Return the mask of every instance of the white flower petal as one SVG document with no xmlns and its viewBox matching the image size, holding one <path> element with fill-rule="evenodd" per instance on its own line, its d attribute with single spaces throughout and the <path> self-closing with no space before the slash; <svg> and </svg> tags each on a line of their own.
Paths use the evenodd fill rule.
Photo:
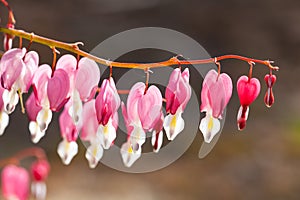
<svg viewBox="0 0 300 200">
<path fill-rule="evenodd" d="M 170 140 L 174 140 L 174 139 L 184 128 L 184 121 L 182 117 L 182 111 L 179 110 L 179 108 L 175 114 L 176 115 L 169 114 L 165 117 L 164 121 L 164 125 L 163 125 L 166 132 L 167 138 Z"/>
<path fill-rule="evenodd" d="M 158 134 L 158 136 L 155 130 L 152 133 L 152 137 L 151 142 L 153 147 L 153 151 L 156 153 L 158 153 L 162 145 L 163 139 L 163 131 L 160 131 Z"/>
<path fill-rule="evenodd" d="M 72 107 L 71 105 L 68 111 L 69 114 L 72 118 L 75 125 L 77 125 L 80 121 L 82 117 L 82 113 L 83 109 L 82 101 L 81 101 L 79 92 L 75 89 L 73 90 L 72 96 L 70 100 L 72 103 Z"/>
<path fill-rule="evenodd" d="M 48 108 L 42 108 L 39 112 L 36 118 L 36 121 L 38 125 L 41 132 L 45 132 L 47 129 L 49 124 L 50 124 L 52 117 L 52 111 Z"/>
<path fill-rule="evenodd" d="M 206 114 L 206 117 L 201 120 L 199 128 L 202 133 L 204 137 L 204 141 L 207 143 L 210 143 L 215 135 L 220 131 L 220 121 L 218 119 L 214 118 L 209 114 Z"/>
<path fill-rule="evenodd" d="M 31 187 L 31 192 L 34 198 L 34 199 L 39 200 L 44 200 L 46 199 L 47 189 L 45 182 L 41 181 L 37 181 L 39 182 L 32 182 Z"/>
<path fill-rule="evenodd" d="M 3 111 L 1 111 L 0 114 L 0 136 L 3 135 L 4 132 L 9 123 L 9 117 L 7 113 Z"/>
<path fill-rule="evenodd" d="M 240 106 L 239 111 L 238 109 L 237 120 L 238 120 L 242 118 L 243 106 Z M 249 111 L 249 107 L 248 105 L 246 109 L 245 116 L 243 117 L 246 121 L 248 119 Z"/>
<path fill-rule="evenodd" d="M 19 100 L 19 97 L 16 91 L 17 90 L 12 89 L 11 91 L 5 89 L 2 96 L 4 105 L 4 109 L 8 114 L 12 113 L 15 109 L 15 107 L 17 104 Z"/>
<path fill-rule="evenodd" d="M 38 126 L 37 122 L 33 121 L 32 120 L 29 124 L 29 130 L 31 134 L 31 139 L 33 143 L 38 143 L 43 136 L 45 135 L 45 131 L 41 131 L 39 126 Z"/>
<path fill-rule="evenodd" d="M 145 143 L 146 139 L 146 134 L 144 130 L 141 125 L 133 125 L 133 128 L 134 126 L 132 133 L 131 131 L 130 139 L 133 149 L 133 151 L 135 151 Z"/>
<path fill-rule="evenodd" d="M 127 142 L 123 144 L 120 151 L 123 162 L 126 167 L 131 167 L 135 161 L 139 158 L 140 158 L 141 154 L 141 147 L 140 147 L 135 151 L 134 152 L 131 144 L 128 140 Z"/>
<path fill-rule="evenodd" d="M 64 140 L 60 142 L 58 146 L 57 152 L 59 155 L 62 161 L 65 165 L 69 165 L 74 156 L 78 153 L 78 146 L 76 142 L 74 141 L 69 142 L 65 139 L 62 139 Z"/>
<path fill-rule="evenodd" d="M 116 137 L 116 131 L 113 125 L 112 126 L 112 121 L 110 118 L 108 122 L 104 127 L 103 125 L 99 125 L 97 132 L 98 137 L 100 138 L 100 142 L 104 149 L 109 149 Z"/>
<path fill-rule="evenodd" d="M 91 143 L 91 144 L 88 148 L 86 152 L 85 156 L 89 163 L 89 167 L 91 168 L 95 168 L 102 157 L 103 155 L 103 150 L 102 146 L 98 143 Z"/>
</svg>

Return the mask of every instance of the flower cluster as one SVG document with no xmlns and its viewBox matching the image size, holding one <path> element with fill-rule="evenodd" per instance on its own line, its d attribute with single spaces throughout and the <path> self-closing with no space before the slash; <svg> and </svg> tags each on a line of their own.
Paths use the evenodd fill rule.
<svg viewBox="0 0 300 200">
<path fill-rule="evenodd" d="M 47 160 L 38 160 L 32 163 L 30 173 L 24 168 L 16 165 L 10 164 L 4 167 L 1 174 L 2 190 L 3 197 L 6 199 L 11 199 L 24 200 L 29 199 L 30 193 L 36 200 L 42 200 L 46 199 L 47 188 L 45 182 L 48 176 L 50 170 L 50 166 Z M 30 182 L 31 184 L 31 193 L 30 190 Z"/>
<path fill-rule="evenodd" d="M 146 140 L 146 133 L 150 132 L 152 136 L 151 141 L 154 152 L 158 152 L 163 142 L 163 128 L 168 140 L 174 140 L 179 133 L 183 131 L 185 125 L 182 115 L 191 97 L 191 87 L 189 83 L 189 69 L 182 70 L 178 68 L 174 69 L 171 75 L 163 97 L 160 90 L 154 85 L 148 86 L 148 83 L 139 82 L 133 85 L 129 92 L 126 104 L 121 101 L 114 80 L 111 76 L 103 81 L 99 88 L 100 71 L 95 61 L 85 58 L 77 59 L 69 54 L 64 55 L 57 61 L 56 65 L 51 67 L 46 64 L 39 65 L 39 56 L 36 52 L 18 48 L 14 48 L 5 52 L 0 62 L 0 73 L 1 77 L 0 94 L 2 98 L 0 98 L 0 133 L 2 134 L 8 124 L 9 114 L 13 112 L 18 102 L 23 103 L 22 94 L 28 92 L 32 85 L 33 90 L 25 104 L 29 121 L 29 129 L 33 143 L 37 143 L 44 136 L 52 118 L 53 112 L 61 111 L 59 121 L 62 140 L 59 144 L 57 151 L 64 164 L 68 165 L 78 152 L 77 140 L 81 131 L 80 138 L 90 144 L 85 155 L 91 168 L 95 168 L 103 155 L 104 151 L 111 147 L 116 139 L 119 120 L 118 111 L 121 108 L 127 130 L 127 141 L 121 146 L 120 153 L 124 163 L 128 168 L 142 155 L 142 146 Z M 220 130 L 220 120 L 223 116 L 226 107 L 232 95 L 233 85 L 230 77 L 226 74 L 211 70 L 207 74 L 203 82 L 201 94 L 201 104 L 200 111 L 207 114 L 201 121 L 199 128 L 203 134 L 205 142 L 209 143 Z M 259 80 L 250 76 L 241 76 L 237 83 L 237 90 L 241 105 L 237 118 L 238 127 L 241 131 L 245 127 L 249 111 L 249 106 L 257 97 L 260 91 L 260 85 Z M 265 99 L 266 106 L 271 106 L 274 101 L 272 88 L 276 80 L 275 75 L 269 74 L 265 78 L 268 87 Z M 166 115 L 164 115 L 162 102 L 166 101 Z"/>
</svg>

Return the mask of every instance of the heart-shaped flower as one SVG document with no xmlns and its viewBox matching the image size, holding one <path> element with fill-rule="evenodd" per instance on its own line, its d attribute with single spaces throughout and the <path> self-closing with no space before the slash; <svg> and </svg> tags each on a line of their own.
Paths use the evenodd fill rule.
<svg viewBox="0 0 300 200">
<path fill-rule="evenodd" d="M 201 98 L 201 106 L 200 108 L 201 112 L 206 112 L 206 116 L 201 120 L 199 128 L 203 135 L 205 143 L 210 143 L 215 135 L 219 132 L 221 128 L 219 119 L 222 119 L 222 115 L 231 97 L 232 93 L 232 87 L 233 89 L 231 78 L 227 74 L 223 73 L 219 74 L 214 70 L 210 70 L 206 75 L 202 85 Z"/>
<path fill-rule="evenodd" d="M 237 90 L 241 106 L 238 112 L 237 119 L 238 128 L 239 130 L 243 130 L 245 128 L 249 113 L 249 106 L 258 96 L 260 92 L 260 83 L 258 79 L 254 78 L 250 78 L 246 76 L 242 76 L 238 79 L 237 86 Z"/>
</svg>

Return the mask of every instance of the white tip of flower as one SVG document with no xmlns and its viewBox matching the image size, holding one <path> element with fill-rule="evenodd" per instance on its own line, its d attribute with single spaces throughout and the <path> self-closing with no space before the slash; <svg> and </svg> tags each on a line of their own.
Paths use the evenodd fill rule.
<svg viewBox="0 0 300 200">
<path fill-rule="evenodd" d="M 34 199 L 39 200 L 44 200 L 46 199 L 47 189 L 45 182 L 41 181 L 37 182 L 32 182 L 31 187 L 31 192 L 34 198 Z"/>
<path fill-rule="evenodd" d="M 152 133 L 152 135 L 151 142 L 153 147 L 153 151 L 156 153 L 158 153 L 162 145 L 163 139 L 163 131 L 161 131 L 158 133 L 156 133 L 155 129 Z"/>
<path fill-rule="evenodd" d="M 71 105 L 68 111 L 69 114 L 72 118 L 75 125 L 76 125 L 80 122 L 82 114 L 83 108 L 82 101 L 81 101 L 79 92 L 75 89 L 74 90 L 72 94 L 72 96 L 70 100 L 71 102 L 72 100 L 72 107 Z"/>
<path fill-rule="evenodd" d="M 10 91 L 5 89 L 2 96 L 4 105 L 4 109 L 7 114 L 8 114 L 12 113 L 15 109 L 15 107 L 18 103 L 19 99 L 19 97 L 16 91 L 13 89 Z"/>
<path fill-rule="evenodd" d="M 140 148 L 138 147 L 140 147 L 145 143 L 146 139 L 146 134 L 144 130 L 140 124 L 138 125 L 134 125 L 133 131 L 132 131 L 130 136 L 131 146 L 132 146 L 134 151 L 137 151 L 135 150 Z"/>
<path fill-rule="evenodd" d="M 41 138 L 45 135 L 45 132 L 40 130 L 40 128 L 37 123 L 38 122 L 32 121 L 29 124 L 29 130 L 31 134 L 31 139 L 34 144 L 35 142 L 35 144 L 39 142 Z"/>
<path fill-rule="evenodd" d="M 86 152 L 85 156 L 88 161 L 90 169 L 91 168 L 95 168 L 102 157 L 103 155 L 103 149 L 101 145 L 97 143 L 92 143 L 88 148 Z"/>
<path fill-rule="evenodd" d="M 40 110 L 36 118 L 36 121 L 38 125 L 41 132 L 45 132 L 47 129 L 49 124 L 50 124 L 52 117 L 52 111 L 48 108 L 44 108 Z"/>
<path fill-rule="evenodd" d="M 9 123 L 9 117 L 7 113 L 2 111 L 1 113 L 0 111 L 0 136 L 3 135 L 4 132 Z"/>
<path fill-rule="evenodd" d="M 239 111 L 238 109 L 237 120 L 238 120 L 242 118 L 246 120 L 248 119 L 249 111 L 249 106 L 246 107 L 240 106 Z M 247 110 L 243 110 L 244 109 L 245 109 Z M 244 111 L 244 113 L 242 112 Z"/>
<path fill-rule="evenodd" d="M 184 129 L 184 121 L 182 117 L 182 111 L 179 111 L 179 110 L 174 114 L 176 115 L 169 114 L 165 117 L 163 126 L 164 126 L 168 140 L 174 140 L 177 135 Z"/>
<path fill-rule="evenodd" d="M 61 159 L 64 165 L 69 165 L 74 156 L 78 153 L 78 146 L 76 142 L 74 141 L 69 142 L 65 139 L 59 143 L 58 147 L 57 152 Z"/>
<path fill-rule="evenodd" d="M 127 141 L 127 142 L 122 145 L 121 150 L 120 150 L 123 162 L 126 167 L 131 167 L 135 161 L 139 158 L 140 158 L 141 154 L 141 148 L 140 146 L 134 151 L 130 142 Z"/>
<path fill-rule="evenodd" d="M 199 128 L 202 133 L 204 137 L 204 141 L 207 143 L 210 143 L 214 137 L 220 130 L 220 121 L 217 119 L 212 117 L 212 116 L 208 114 L 201 120 Z"/>
<path fill-rule="evenodd" d="M 101 144 L 104 149 L 109 149 L 111 146 L 116 137 L 116 131 L 113 125 L 112 126 L 112 121 L 111 118 L 105 126 L 101 125 L 99 125 L 97 132 L 98 138 L 99 136 L 100 142 Z"/>
</svg>

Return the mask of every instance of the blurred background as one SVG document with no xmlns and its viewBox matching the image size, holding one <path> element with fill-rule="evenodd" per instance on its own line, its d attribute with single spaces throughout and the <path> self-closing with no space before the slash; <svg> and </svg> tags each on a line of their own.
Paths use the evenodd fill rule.
<svg viewBox="0 0 300 200">
<path fill-rule="evenodd" d="M 236 116 L 239 104 L 235 87 L 232 99 L 228 105 L 226 123 L 220 139 L 211 153 L 201 161 L 198 157 L 198 152 L 203 140 L 200 131 L 186 153 L 178 160 L 169 166 L 158 171 L 144 174 L 129 174 L 110 169 L 100 163 L 96 169 L 90 170 L 84 157 L 85 149 L 80 143 L 80 151 L 69 166 L 63 166 L 56 152 L 56 148 L 61 139 L 57 122 L 58 115 L 55 115 L 46 135 L 37 146 L 43 147 L 49 157 L 52 168 L 48 181 L 48 199 L 131 199 L 142 199 L 146 200 L 159 199 L 293 199 L 300 199 L 300 97 L 299 88 L 300 16 L 300 1 L 296 0 L 224 0 L 160 0 L 89 0 L 41 1 L 31 0 L 17 1 L 11 0 L 9 2 L 14 11 L 17 22 L 16 28 L 68 42 L 81 41 L 86 45 L 82 48 L 89 52 L 98 44 L 112 35 L 129 29 L 148 26 L 169 28 L 183 33 L 195 39 L 213 56 L 228 54 L 238 54 L 261 59 L 272 59 L 280 68 L 280 72 L 276 73 L 278 81 L 274 87 L 275 103 L 271 109 L 266 108 L 263 102 L 263 98 L 266 87 L 262 77 L 269 71 L 261 65 L 255 66 L 254 76 L 261 80 L 262 91 L 259 97 L 252 105 L 246 130 L 239 132 L 236 126 Z M 20 107 L 17 107 L 15 112 L 11 115 L 10 124 L 5 133 L 0 139 L 0 157 L 5 158 L 26 147 L 34 146 L 30 140 L 27 117 L 20 112 Z M 248 73 L 248 65 L 239 61 L 230 60 L 222 62 L 222 70 L 230 74 L 235 84 L 240 75 Z M 52 63 L 52 53 L 48 47 L 35 44 L 31 47 L 40 53 L 42 63 Z M 165 54 L 145 57 L 141 52 L 126 58 L 127 60 L 147 62 L 146 57 L 151 61 L 159 61 L 166 58 Z M 6 10 L 1 6 L 1 25 L 5 25 L 7 14 Z M 202 80 L 192 80 L 194 85 L 200 87 Z"/>
</svg>

